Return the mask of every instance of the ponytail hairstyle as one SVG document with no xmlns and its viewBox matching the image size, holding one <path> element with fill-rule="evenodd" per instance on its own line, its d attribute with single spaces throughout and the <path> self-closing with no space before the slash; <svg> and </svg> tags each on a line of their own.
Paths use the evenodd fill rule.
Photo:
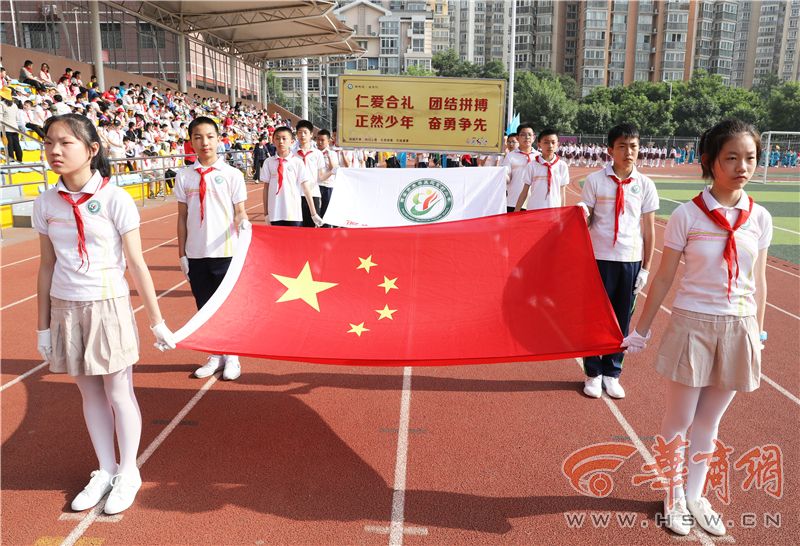
<svg viewBox="0 0 800 546">
<path fill-rule="evenodd" d="M 735 118 L 731 118 L 721 121 L 703 133 L 699 142 L 698 151 L 701 157 L 702 175 L 703 179 L 713 179 L 712 167 L 720 154 L 723 147 L 727 141 L 739 134 L 745 134 L 751 136 L 756 146 L 756 162 L 760 161 L 762 150 L 762 145 L 760 135 L 752 125 Z"/>
<path fill-rule="evenodd" d="M 111 176 L 111 170 L 110 163 L 96 129 L 91 121 L 86 116 L 75 114 L 66 114 L 58 116 L 54 116 L 46 120 L 43 129 L 46 135 L 55 123 L 63 123 L 67 125 L 75 137 L 80 141 L 90 150 L 93 143 L 98 143 L 98 150 L 91 160 L 90 168 L 99 172 L 103 178 L 107 178 Z"/>
</svg>

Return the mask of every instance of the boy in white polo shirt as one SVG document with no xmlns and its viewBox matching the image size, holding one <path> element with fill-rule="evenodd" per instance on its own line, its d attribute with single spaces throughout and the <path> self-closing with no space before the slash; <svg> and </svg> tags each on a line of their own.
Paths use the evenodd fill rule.
<svg viewBox="0 0 800 546">
<path fill-rule="evenodd" d="M 310 211 L 314 225 L 321 226 L 322 220 L 318 213 L 313 198 L 311 177 L 308 169 L 300 158 L 292 154 L 291 149 L 293 138 L 291 130 L 286 127 L 278 127 L 273 134 L 273 143 L 276 149 L 276 156 L 270 157 L 264 162 L 260 172 L 261 181 L 265 183 L 263 200 L 266 219 L 274 226 L 287 226 L 302 227 L 303 213 L 301 203 L 304 195 L 306 205 Z"/>
<path fill-rule="evenodd" d="M 321 194 L 321 204 L 318 213 L 323 219 L 331 199 L 335 180 L 336 173 L 339 167 L 338 155 L 330 148 L 331 140 L 331 135 L 329 131 L 325 129 L 321 129 L 317 135 L 317 147 L 323 159 L 322 166 L 319 171 L 319 183 Z"/>
<path fill-rule="evenodd" d="M 514 212 L 518 198 L 523 189 L 524 184 L 528 181 L 529 172 L 528 168 L 535 158 L 540 153 L 533 148 L 534 136 L 535 136 L 533 128 L 528 124 L 523 124 L 518 127 L 516 137 L 519 147 L 514 150 L 508 152 L 500 166 L 505 167 L 510 175 L 510 179 L 507 185 L 507 212 Z M 520 210 L 526 210 L 524 202 Z M 513 139 L 509 136 L 509 142 Z"/>
<path fill-rule="evenodd" d="M 195 163 L 181 169 L 176 174 L 174 192 L 178 202 L 178 246 L 181 268 L 189 282 L 199 310 L 209 300 L 221 283 L 230 264 L 238 238 L 238 231 L 250 229 L 250 223 L 245 210 L 246 190 L 242 173 L 218 156 L 219 134 L 218 125 L 209 117 L 198 117 L 189 124 L 189 134 L 193 148 L 197 156 Z M 224 365 L 223 379 L 234 380 L 240 376 L 240 365 L 237 355 L 211 355 L 206 364 L 195 371 L 195 377 L 202 378 L 210 376 Z"/>
<path fill-rule="evenodd" d="M 313 124 L 307 120 L 299 120 L 296 126 L 297 142 L 297 146 L 294 151 L 294 155 L 300 158 L 308 170 L 309 178 L 313 199 L 313 203 L 316 211 L 321 210 L 321 192 L 319 184 L 319 171 L 324 168 L 324 160 L 320 151 L 313 146 Z M 304 199 L 301 204 L 303 217 L 302 216 L 303 227 L 313 227 L 316 225 L 307 202 Z"/>
<path fill-rule="evenodd" d="M 527 198 L 527 210 L 533 210 L 565 206 L 566 198 L 566 188 L 569 183 L 569 169 L 566 162 L 554 152 L 558 147 L 558 133 L 553 129 L 548 128 L 541 131 L 538 137 L 538 143 L 541 153 L 528 165 L 529 173 L 516 204 L 516 211 L 521 210 Z"/>
<path fill-rule="evenodd" d="M 639 149 L 639 133 L 635 126 L 626 123 L 613 127 L 608 133 L 608 151 L 614 162 L 603 169 L 588 176 L 583 188 L 582 202 L 589 210 L 589 229 L 599 272 L 623 334 L 627 336 L 636 295 L 646 283 L 654 248 L 655 226 L 655 212 L 659 207 L 659 200 L 653 180 L 637 172 L 635 165 Z M 626 394 L 619 382 L 624 352 L 584 358 L 585 383 L 584 394 L 599 399 L 604 385 L 609 396 L 622 399 Z"/>
</svg>

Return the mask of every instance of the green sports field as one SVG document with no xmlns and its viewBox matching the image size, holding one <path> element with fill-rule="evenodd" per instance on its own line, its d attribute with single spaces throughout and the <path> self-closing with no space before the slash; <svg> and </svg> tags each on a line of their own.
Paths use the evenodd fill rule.
<svg viewBox="0 0 800 546">
<path fill-rule="evenodd" d="M 755 182 L 755 178 L 747 186 L 746 191 L 758 203 L 767 208 L 773 217 L 774 229 L 772 244 L 769 251 L 769 255 L 800 265 L 800 182 L 789 182 L 782 180 L 765 184 Z M 656 184 L 661 201 L 658 216 L 665 220 L 678 205 L 691 199 L 703 189 L 705 182 L 699 179 L 665 178 L 654 176 L 652 178 Z"/>
</svg>

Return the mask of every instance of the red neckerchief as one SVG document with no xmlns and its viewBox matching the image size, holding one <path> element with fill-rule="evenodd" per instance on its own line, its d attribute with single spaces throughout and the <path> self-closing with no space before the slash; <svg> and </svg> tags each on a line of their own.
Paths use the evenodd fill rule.
<svg viewBox="0 0 800 546">
<path fill-rule="evenodd" d="M 634 180 L 633 177 L 629 177 L 621 181 L 615 174 L 610 174 L 609 177 L 617 184 L 615 204 L 615 213 L 614 236 L 613 244 L 615 245 L 617 241 L 619 219 L 620 215 L 624 213 L 624 186 L 630 183 Z"/>
<path fill-rule="evenodd" d="M 531 161 L 531 156 L 534 152 L 532 151 L 528 153 L 522 151 L 518 149 L 514 150 L 525 155 L 527 159 L 527 161 L 528 165 Z"/>
<path fill-rule="evenodd" d="M 544 160 L 542 155 L 538 155 L 536 161 L 547 168 L 547 195 L 549 195 L 551 189 L 552 179 L 552 166 L 556 164 L 560 159 L 558 155 L 555 155 L 555 159 L 549 163 Z"/>
<path fill-rule="evenodd" d="M 214 170 L 214 167 L 212 166 L 204 170 L 202 166 L 195 169 L 200 175 L 199 188 L 200 209 L 200 213 L 201 225 L 204 219 L 204 202 L 206 191 L 206 184 L 205 175 L 209 173 Z"/>
<path fill-rule="evenodd" d="M 81 264 L 78 269 L 78 272 L 83 266 L 85 260 L 87 272 L 90 264 L 86 244 L 84 226 L 79 206 L 93 197 L 93 195 L 103 189 L 109 183 L 109 178 L 103 178 L 100 186 L 95 193 L 85 193 L 76 201 L 73 200 L 71 194 L 65 191 L 58 191 L 59 196 L 70 205 L 71 205 L 75 220 L 78 234 L 78 251 L 81 258 Z"/>
<path fill-rule="evenodd" d="M 722 229 L 727 232 L 727 240 L 723 253 L 723 257 L 727 266 L 728 280 L 727 295 L 730 302 L 731 283 L 734 276 L 737 280 L 739 275 L 738 254 L 734 232 L 748 220 L 752 211 L 754 200 L 748 196 L 749 202 L 749 208 L 746 210 L 740 210 L 739 216 L 732 228 L 724 214 L 719 211 L 719 209 L 709 210 L 703 198 L 703 191 L 691 200 L 712 222 Z M 736 274 L 733 273 L 733 266 L 735 262 Z"/>
<path fill-rule="evenodd" d="M 277 171 L 278 183 L 278 188 L 276 192 L 276 195 L 281 191 L 283 183 L 284 175 L 284 163 L 286 159 L 281 157 L 277 157 L 278 163 Z"/>
<path fill-rule="evenodd" d="M 299 149 L 298 148 L 297 153 L 302 159 L 305 165 L 306 163 L 306 158 L 310 155 L 312 154 L 313 150 L 309 150 L 308 152 L 304 152 L 303 150 Z"/>
</svg>

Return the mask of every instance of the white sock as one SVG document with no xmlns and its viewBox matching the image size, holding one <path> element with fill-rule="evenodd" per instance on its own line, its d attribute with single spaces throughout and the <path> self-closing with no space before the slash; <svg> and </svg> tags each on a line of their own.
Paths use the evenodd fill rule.
<svg viewBox="0 0 800 546">
<path fill-rule="evenodd" d="M 684 442 L 687 438 L 687 431 L 691 425 L 701 390 L 700 388 L 689 387 L 670 380 L 667 385 L 666 400 L 666 406 L 661 428 L 661 435 L 665 442 L 669 443 L 679 435 Z M 681 499 L 685 497 L 684 486 L 677 487 L 673 489 L 673 499 Z M 685 462 L 686 450 L 682 447 L 679 452 Z M 679 473 L 682 471 L 683 465 L 676 469 Z"/>
<path fill-rule="evenodd" d="M 114 414 L 104 391 L 102 376 L 76 376 L 75 380 L 82 395 L 84 417 L 91 441 L 101 470 L 113 475 L 117 473 L 117 467 L 114 443 Z"/>
<path fill-rule="evenodd" d="M 113 409 L 115 418 L 115 426 L 120 455 L 119 474 L 138 475 L 138 468 L 136 462 L 141 435 L 142 421 L 140 409 L 133 389 L 132 366 L 116 373 L 103 376 L 106 395 Z"/>
<path fill-rule="evenodd" d="M 705 454 L 713 452 L 719 424 L 721 419 L 736 393 L 735 391 L 725 390 L 714 387 L 703 387 L 700 395 L 689 436 L 690 443 L 686 460 L 688 467 L 688 472 L 686 482 L 686 496 L 688 500 L 695 501 L 702 497 L 708 470 L 708 459 L 695 463 L 692 458 L 697 454 Z"/>
</svg>

